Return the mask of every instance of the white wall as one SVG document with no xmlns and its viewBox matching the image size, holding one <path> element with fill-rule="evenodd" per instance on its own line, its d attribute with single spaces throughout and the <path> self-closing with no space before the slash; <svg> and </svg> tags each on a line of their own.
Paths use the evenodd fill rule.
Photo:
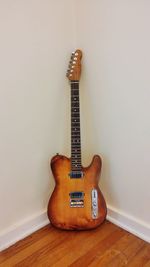
<svg viewBox="0 0 150 267">
<path fill-rule="evenodd" d="M 70 34 L 72 27 L 71 23 L 72 13 L 72 1 L 68 0 L 59 1 L 55 0 L 28 0 L 16 1 L 4 0 L 0 2 L 0 215 L 0 233 L 7 231 L 7 228 L 12 227 L 24 220 L 28 220 L 32 216 L 39 214 L 46 208 L 48 200 L 54 184 L 53 180 L 49 174 L 49 159 L 57 152 L 67 152 L 67 143 L 64 145 L 67 138 L 65 118 L 67 115 L 67 93 L 69 96 L 69 89 L 65 76 L 68 60 L 73 47 L 73 34 L 71 39 Z"/>
<path fill-rule="evenodd" d="M 131 216 L 137 221 L 148 226 L 150 221 L 150 114 L 150 77 L 149 73 L 150 67 L 150 18 L 149 14 L 150 6 L 150 2 L 145 0 L 132 1 L 108 0 L 97 0 L 93 1 L 87 0 L 76 1 L 76 5 L 80 7 L 76 9 L 77 15 L 77 44 L 84 51 L 82 83 L 82 94 L 84 106 L 88 115 L 84 119 L 83 137 L 88 133 L 88 140 L 83 138 L 84 145 L 85 149 L 89 148 L 91 153 L 96 152 L 101 154 L 103 158 L 103 171 L 102 175 L 101 186 L 107 200 L 107 204 L 130 217 Z M 86 157 L 86 163 L 90 157 Z"/>
<path fill-rule="evenodd" d="M 81 83 L 81 112 L 83 160 L 84 165 L 89 163 L 93 154 L 98 152 L 103 158 L 103 168 L 101 186 L 109 206 L 128 215 L 132 215 L 134 219 L 148 225 L 150 220 L 149 204 L 150 172 L 150 159 L 149 155 L 150 147 L 150 126 L 149 121 L 150 107 L 149 103 L 150 95 L 149 87 L 150 83 L 149 71 L 150 63 L 150 35 L 149 28 L 150 20 L 149 15 L 150 3 L 145 0 L 136 1 L 102 0 L 91 1 L 87 0 L 77 0 L 73 2 L 69 0 L 19 1 L 1 0 L 0 5 L 0 156 L 0 220 L 0 235 L 21 222 L 45 211 L 50 193 L 53 189 L 54 183 L 49 171 L 49 159 L 57 152 L 69 155 L 70 149 L 70 121 L 68 112 L 69 108 L 69 87 L 65 77 L 65 73 L 71 51 L 74 46 L 83 49 L 83 69 Z"/>
</svg>

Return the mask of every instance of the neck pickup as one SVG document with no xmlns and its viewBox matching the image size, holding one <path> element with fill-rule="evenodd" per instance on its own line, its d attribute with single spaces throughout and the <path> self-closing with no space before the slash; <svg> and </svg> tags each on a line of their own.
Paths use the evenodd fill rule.
<svg viewBox="0 0 150 267">
<path fill-rule="evenodd" d="M 70 178 L 76 179 L 77 178 L 83 178 L 84 175 L 82 171 L 71 171 L 69 174 Z"/>
</svg>

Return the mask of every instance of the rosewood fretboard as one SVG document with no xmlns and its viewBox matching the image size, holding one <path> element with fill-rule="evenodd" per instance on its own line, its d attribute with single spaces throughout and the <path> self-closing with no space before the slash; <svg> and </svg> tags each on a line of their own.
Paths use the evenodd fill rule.
<svg viewBox="0 0 150 267">
<path fill-rule="evenodd" d="M 72 171 L 81 171 L 81 148 L 80 131 L 80 113 L 79 94 L 79 81 L 71 81 L 71 167 Z"/>
</svg>

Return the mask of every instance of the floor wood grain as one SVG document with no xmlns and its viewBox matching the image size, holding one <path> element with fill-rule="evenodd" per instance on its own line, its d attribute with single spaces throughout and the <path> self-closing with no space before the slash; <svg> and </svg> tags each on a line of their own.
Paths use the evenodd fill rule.
<svg viewBox="0 0 150 267">
<path fill-rule="evenodd" d="M 19 267 L 67 267 L 67 266 L 74 267 L 120 267 L 124 266 L 133 267 L 150 267 L 150 244 L 107 221 L 96 229 L 87 231 L 70 231 L 59 230 L 49 225 L 45 227 L 21 241 L 20 241 L 11 247 L 0 253 L 0 267 L 10 267 L 14 266 Z"/>
</svg>

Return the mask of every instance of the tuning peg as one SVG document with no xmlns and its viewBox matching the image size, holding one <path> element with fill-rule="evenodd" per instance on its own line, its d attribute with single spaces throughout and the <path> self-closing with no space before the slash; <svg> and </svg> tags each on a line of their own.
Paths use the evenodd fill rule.
<svg viewBox="0 0 150 267">
<path fill-rule="evenodd" d="M 75 52 L 72 52 L 72 55 L 75 55 Z"/>
</svg>

